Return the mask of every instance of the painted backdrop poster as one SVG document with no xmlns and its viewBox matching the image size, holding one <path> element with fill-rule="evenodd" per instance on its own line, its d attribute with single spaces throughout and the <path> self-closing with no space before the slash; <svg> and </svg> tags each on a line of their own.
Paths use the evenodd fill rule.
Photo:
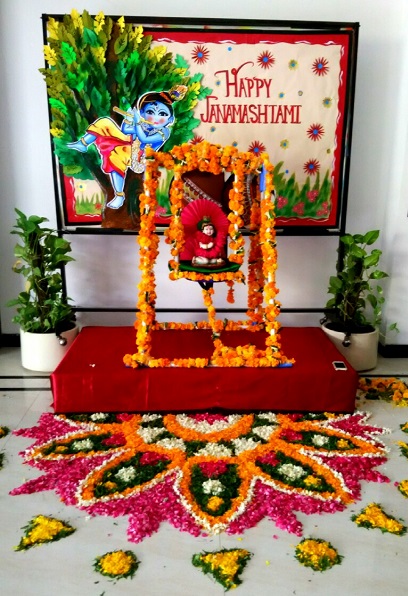
<svg viewBox="0 0 408 596">
<path fill-rule="evenodd" d="M 102 44 L 109 31 L 101 29 L 102 17 L 91 17 L 84 14 L 64 18 L 63 26 L 50 16 L 47 21 L 49 52 L 58 44 L 52 39 L 58 37 L 61 64 L 70 60 L 72 66 L 81 59 L 89 71 L 97 51 L 106 72 L 106 92 L 108 99 L 80 120 L 76 112 L 78 135 L 66 142 L 68 126 L 62 134 L 52 123 L 59 175 L 59 190 L 66 225 L 101 223 L 114 228 L 116 223 L 106 224 L 114 211 L 129 210 L 128 203 L 137 201 L 143 174 L 143 140 L 134 138 L 141 146 L 139 164 L 131 165 L 130 153 L 117 172 L 108 169 L 103 151 L 108 133 L 111 143 L 123 134 L 143 125 L 150 136 L 145 142 L 165 151 L 178 142 L 194 143 L 204 140 L 217 144 L 236 146 L 240 151 L 267 152 L 275 168 L 277 226 L 307 226 L 313 228 L 338 228 L 346 196 L 356 47 L 356 29 L 352 27 L 300 29 L 279 29 L 252 21 L 244 27 L 208 23 L 201 27 L 196 21 L 192 26 L 147 20 L 145 24 L 130 18 L 117 22 L 109 28 L 110 39 Z M 165 121 L 161 129 L 147 130 L 146 101 L 159 94 L 167 98 L 164 102 Z M 168 173 L 159 190 L 158 223 L 166 223 L 166 199 L 171 177 Z M 123 70 L 123 91 L 113 101 L 107 60 L 115 58 L 114 77 L 119 81 Z M 133 79 L 143 77 L 143 84 L 133 81 L 133 97 L 124 79 L 133 73 L 129 65 L 134 60 Z M 77 73 L 68 79 L 74 99 L 78 99 L 78 77 Z M 171 68 L 180 85 L 171 85 L 165 74 L 166 59 Z M 73 35 L 64 40 L 68 21 L 74 33 L 82 35 L 80 40 Z M 97 167 L 92 170 L 80 164 L 91 158 L 95 159 Z M 100 182 L 103 176 L 109 179 L 108 187 Z M 90 92 L 89 102 L 93 105 L 95 95 Z M 78 100 L 79 114 L 83 103 Z M 87 51 L 91 59 L 84 61 Z"/>
</svg>

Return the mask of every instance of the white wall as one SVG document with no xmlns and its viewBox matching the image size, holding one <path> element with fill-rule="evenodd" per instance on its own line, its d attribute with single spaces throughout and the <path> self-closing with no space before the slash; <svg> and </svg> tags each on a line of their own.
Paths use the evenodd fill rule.
<svg viewBox="0 0 408 596">
<path fill-rule="evenodd" d="M 408 344 L 408 319 L 406 312 L 408 289 L 408 197 L 405 173 L 408 165 L 408 39 L 408 2 L 404 0 L 358 0 L 308 0 L 285 0 L 257 0 L 249 5 L 245 0 L 208 0 L 200 4 L 187 0 L 156 0 L 147 5 L 139 0 L 84 0 L 82 5 L 74 5 L 71 0 L 0 0 L 0 113 L 2 118 L 0 156 L 1 187 L 0 208 L 0 319 L 3 333 L 17 333 L 17 327 L 11 323 L 12 312 L 4 303 L 20 291 L 21 281 L 11 270 L 15 237 L 8 235 L 14 221 L 14 207 L 47 217 L 55 224 L 54 197 L 51 153 L 49 137 L 46 89 L 38 69 L 43 66 L 42 14 L 68 13 L 74 8 L 96 13 L 101 10 L 110 15 L 198 17 L 203 18 L 236 18 L 360 22 L 360 31 L 347 226 L 349 232 L 361 232 L 375 228 L 381 228 L 381 247 L 384 251 L 383 267 L 392 275 L 387 286 L 387 308 L 384 313 L 385 323 L 398 321 L 400 334 L 386 334 L 383 341 L 393 344 Z M 138 276 L 135 237 L 103 237 L 71 236 L 76 262 L 67 268 L 69 293 L 77 305 L 134 308 Z M 335 269 L 336 239 L 329 237 L 278 237 L 279 260 L 278 281 L 282 306 L 289 308 L 320 308 L 326 303 L 328 277 Z M 159 267 L 159 307 L 201 306 L 196 284 L 181 282 L 170 284 L 165 275 L 167 258 L 162 258 Z M 80 314 L 84 324 L 131 324 L 134 316 L 130 313 L 120 315 Z M 282 324 L 318 325 L 320 314 L 282 315 Z M 244 293 L 237 291 L 238 306 L 244 306 Z M 222 290 L 217 288 L 218 304 L 223 304 Z"/>
</svg>

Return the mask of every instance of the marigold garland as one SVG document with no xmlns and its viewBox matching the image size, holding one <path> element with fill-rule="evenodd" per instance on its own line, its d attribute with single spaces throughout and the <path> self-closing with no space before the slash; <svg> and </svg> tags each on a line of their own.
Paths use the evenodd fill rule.
<svg viewBox="0 0 408 596">
<path fill-rule="evenodd" d="M 359 383 L 359 387 L 360 391 L 365 392 L 365 399 L 381 399 L 392 403 L 398 407 L 408 407 L 408 387 L 406 383 L 399 379 L 393 377 L 389 378 L 360 378 Z"/>
<path fill-rule="evenodd" d="M 212 575 L 216 581 L 222 585 L 226 591 L 237 588 L 242 582 L 239 576 L 243 571 L 247 563 L 251 558 L 254 555 L 245 549 L 223 549 L 216 552 L 203 552 L 192 556 L 192 564 L 196 567 L 200 567 L 204 573 Z"/>
<path fill-rule="evenodd" d="M 333 567 L 333 565 L 340 564 L 343 557 L 339 555 L 337 551 L 330 542 L 320 539 L 304 538 L 296 547 L 295 557 L 300 563 L 306 567 L 310 567 L 315 571 L 322 572 Z"/>
<path fill-rule="evenodd" d="M 75 529 L 67 523 L 60 520 L 42 515 L 37 515 L 24 527 L 25 533 L 18 546 L 14 547 L 16 551 L 26 550 L 32 547 L 37 546 L 42 544 L 59 540 L 75 532 Z"/>
<path fill-rule="evenodd" d="M 139 561 L 132 551 L 116 550 L 118 551 L 112 551 L 96 558 L 94 562 L 94 569 L 102 575 L 115 579 L 132 578 L 139 566 Z"/>
<path fill-rule="evenodd" d="M 359 527 L 363 527 L 369 529 L 376 528 L 380 529 L 383 533 L 390 533 L 401 536 L 407 532 L 407 529 L 405 525 L 390 515 L 386 514 L 381 505 L 375 503 L 371 503 L 358 514 L 352 516 L 351 518 Z"/>
<path fill-rule="evenodd" d="M 145 365 L 152 368 L 169 366 L 192 367 L 218 366 L 223 367 L 274 367 L 295 362 L 282 354 L 279 334 L 279 324 L 276 320 L 281 306 L 276 300 L 275 272 L 277 265 L 277 259 L 274 224 L 273 179 L 273 168 L 266 154 L 258 156 L 251 152 L 241 153 L 234 147 L 222 147 L 204 141 L 193 145 L 188 143 L 173 147 L 169 154 L 146 149 L 147 162 L 144 183 L 144 191 L 140 196 L 141 223 L 139 236 L 141 280 L 138 286 L 138 311 L 135 324 L 137 350 L 136 354 L 126 354 L 123 359 L 126 366 L 134 368 Z M 216 311 L 212 302 L 213 284 L 217 282 L 226 282 L 228 286 L 227 303 L 234 303 L 233 283 L 245 283 L 245 275 L 241 270 L 205 273 L 180 270 L 179 256 L 184 244 L 184 232 L 181 216 L 183 204 L 183 174 L 194 169 L 215 174 L 226 171 L 234 175 L 233 185 L 229 195 L 229 247 L 233 251 L 228 258 L 229 262 L 242 265 L 244 261 L 245 245 L 242 229 L 244 222 L 242 218 L 245 208 L 245 176 L 259 173 L 263 167 L 265 175 L 265 187 L 261 201 L 259 191 L 253 202 L 250 219 L 250 228 L 253 232 L 250 249 L 247 322 L 231 323 L 217 319 Z M 155 231 L 154 216 L 157 205 L 156 195 L 160 166 L 174 171 L 174 179 L 169 193 L 172 217 L 168 228 L 165 232 L 166 243 L 170 245 L 171 258 L 169 263 L 171 280 L 186 279 L 203 284 L 203 297 L 208 313 L 208 327 L 213 331 L 214 351 L 211 359 L 195 358 L 172 359 L 151 357 L 151 331 L 159 325 L 155 319 L 156 290 L 154 268 L 158 252 L 158 237 Z M 264 328 L 269 334 L 264 350 L 255 350 L 244 345 L 241 351 L 221 345 L 219 337 L 222 329 L 240 329 L 243 325 L 254 331 Z M 170 323 L 162 324 L 160 328 L 190 329 L 194 327 Z"/>
</svg>

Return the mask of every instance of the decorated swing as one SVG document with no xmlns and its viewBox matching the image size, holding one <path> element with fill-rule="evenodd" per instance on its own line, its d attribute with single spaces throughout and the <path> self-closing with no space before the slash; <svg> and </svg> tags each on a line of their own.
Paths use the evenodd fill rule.
<svg viewBox="0 0 408 596">
<path fill-rule="evenodd" d="M 277 257 L 274 221 L 273 168 L 266 153 L 256 155 L 250 152 L 240 152 L 232 146 L 223 147 L 205 142 L 176 146 L 168 153 L 147 149 L 143 192 L 140 196 L 139 267 L 141 271 L 135 326 L 137 352 L 123 356 L 125 365 L 132 368 L 145 367 L 156 368 L 167 367 L 287 367 L 294 362 L 282 353 L 277 318 L 280 308 L 275 280 Z M 159 237 L 156 230 L 155 217 L 157 206 L 156 192 L 161 168 L 174 171 L 174 178 L 170 191 L 171 219 L 166 232 L 166 242 L 170 247 L 169 276 L 172 281 L 184 279 L 199 283 L 208 315 L 208 320 L 193 323 L 157 322 L 155 309 L 156 297 L 155 265 L 159 250 Z M 211 330 L 214 349 L 210 357 L 170 359 L 152 356 L 152 332 L 166 329 L 191 330 Z M 215 202 L 207 198 L 186 201 L 184 177 L 190 172 L 202 172 L 214 175 L 229 174 L 233 179 L 224 210 Z M 234 283 L 246 283 L 248 290 L 246 320 L 236 321 L 218 318 L 213 302 L 214 283 L 226 282 L 228 289 L 227 302 L 234 303 Z M 263 347 L 251 342 L 236 346 L 223 345 L 223 331 L 261 331 L 265 340 Z M 245 239 L 241 231 L 246 223 L 250 233 L 246 276 L 242 270 L 245 259 Z M 248 180 L 257 180 L 248 210 Z"/>
</svg>

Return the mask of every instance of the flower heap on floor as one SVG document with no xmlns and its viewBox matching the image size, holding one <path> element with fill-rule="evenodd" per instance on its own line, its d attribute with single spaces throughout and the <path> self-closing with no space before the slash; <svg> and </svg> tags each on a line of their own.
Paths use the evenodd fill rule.
<svg viewBox="0 0 408 596">
<path fill-rule="evenodd" d="M 277 258 L 274 223 L 273 178 L 273 168 L 265 153 L 259 156 L 249 152 L 243 154 L 233 147 L 221 147 L 204 141 L 195 145 L 189 144 L 174 147 L 169 153 L 146 151 L 147 161 L 144 182 L 144 191 L 140 196 L 141 219 L 139 236 L 141 280 L 138 286 L 138 313 L 135 325 L 137 350 L 136 354 L 125 354 L 124 361 L 127 366 L 135 368 L 140 366 L 157 367 L 177 366 L 182 367 L 204 367 L 208 366 L 229 367 L 249 366 L 254 367 L 273 367 L 294 362 L 282 354 L 279 333 L 279 324 L 276 319 L 280 306 L 276 299 L 275 271 L 277 267 Z M 185 242 L 184 231 L 181 216 L 183 205 L 183 174 L 196 169 L 214 174 L 228 172 L 234 175 L 233 187 L 229 195 L 229 247 L 232 251 L 228 258 L 228 270 L 201 272 L 181 270 L 179 257 Z M 171 258 L 169 262 L 171 280 L 186 279 L 199 282 L 202 289 L 204 303 L 208 312 L 208 321 L 187 324 L 175 323 L 157 323 L 155 309 L 156 297 L 155 264 L 158 253 L 159 238 L 156 232 L 154 220 L 157 207 L 156 191 L 160 174 L 159 167 L 174 171 L 174 179 L 170 193 L 172 219 L 166 234 L 166 241 L 170 246 Z M 239 269 L 245 259 L 244 240 L 242 233 L 245 198 L 245 176 L 262 174 L 264 181 L 253 200 L 249 226 L 251 233 L 248 260 L 248 321 L 233 321 L 217 319 L 213 302 L 214 282 L 225 282 L 229 285 L 228 300 L 233 301 L 233 282 L 243 283 L 246 277 Z M 159 329 L 212 329 L 214 352 L 210 358 L 181 358 L 174 360 L 153 357 L 151 353 L 152 331 Z M 235 330 L 243 328 L 255 331 L 263 329 L 267 332 L 265 349 L 260 349 L 250 344 L 232 348 L 223 344 L 220 338 L 222 330 Z"/>
</svg>

